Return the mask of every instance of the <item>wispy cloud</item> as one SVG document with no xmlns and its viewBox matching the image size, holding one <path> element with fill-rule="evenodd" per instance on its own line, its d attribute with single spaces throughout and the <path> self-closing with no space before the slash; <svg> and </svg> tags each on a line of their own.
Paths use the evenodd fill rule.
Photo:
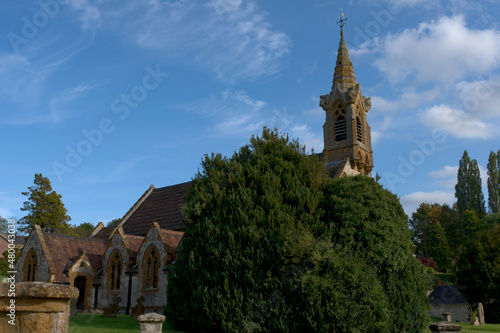
<svg viewBox="0 0 500 333">
<path fill-rule="evenodd" d="M 281 69 L 281 58 L 290 51 L 291 41 L 287 35 L 274 29 L 266 19 L 266 13 L 253 1 L 215 0 L 203 5 L 198 5 L 188 1 L 162 2 L 154 0 L 144 2 L 128 1 L 120 2 L 121 10 L 107 11 L 101 9 L 101 18 L 106 27 L 138 45 L 145 48 L 164 51 L 168 57 L 188 57 L 215 72 L 218 77 L 226 81 L 254 80 L 276 74 Z M 127 26 L 122 26 L 122 21 L 127 21 Z"/>
<path fill-rule="evenodd" d="M 90 176 L 83 177 L 78 181 L 80 185 L 90 185 L 110 183 L 122 181 L 130 176 L 134 168 L 135 168 L 142 162 L 146 160 L 151 158 L 151 156 L 141 156 L 136 158 L 120 162 L 114 164 L 110 170 L 106 174 L 102 174 Z M 105 172 L 105 166 L 99 170 Z"/>
</svg>

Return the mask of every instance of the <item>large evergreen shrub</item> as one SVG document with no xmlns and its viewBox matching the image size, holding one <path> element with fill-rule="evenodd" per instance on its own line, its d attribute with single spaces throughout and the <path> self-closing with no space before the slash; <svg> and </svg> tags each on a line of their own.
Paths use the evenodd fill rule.
<svg viewBox="0 0 500 333">
<path fill-rule="evenodd" d="M 405 216 L 397 198 L 367 176 L 332 180 L 327 177 L 322 163 L 306 154 L 304 148 L 284 135 L 265 129 L 261 137 L 252 137 L 249 145 L 242 148 L 229 159 L 218 155 L 206 156 L 186 198 L 185 217 L 186 230 L 175 263 L 169 275 L 166 315 L 177 329 L 195 332 L 383 332 L 396 331 L 419 332 L 425 323 L 426 313 L 422 266 L 411 256 L 411 242 Z"/>
</svg>

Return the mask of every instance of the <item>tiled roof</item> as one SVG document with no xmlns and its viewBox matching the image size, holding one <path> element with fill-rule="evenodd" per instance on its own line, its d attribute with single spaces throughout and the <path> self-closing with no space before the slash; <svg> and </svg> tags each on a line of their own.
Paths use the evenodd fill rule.
<svg viewBox="0 0 500 333">
<path fill-rule="evenodd" d="M 102 239 L 108 239 L 110 235 L 114 229 L 114 227 L 105 227 L 101 229 L 91 238 Z"/>
<path fill-rule="evenodd" d="M 180 242 L 183 236 L 184 232 L 178 231 L 169 230 L 161 229 L 161 237 L 164 244 L 167 244 L 167 251 L 170 253 L 175 253 Z"/>
<path fill-rule="evenodd" d="M 467 302 L 463 294 L 458 291 L 454 286 L 446 285 L 437 286 L 429 296 L 430 303 L 434 305 L 451 304 L 466 304 Z"/>
<path fill-rule="evenodd" d="M 70 260 L 80 256 L 84 250 L 95 272 L 102 268 L 102 257 L 108 245 L 109 240 L 74 236 L 43 232 L 43 238 L 44 238 L 53 260 L 56 270 L 56 274 L 55 283 L 69 283 L 68 278 L 63 273 Z"/>
<path fill-rule="evenodd" d="M 157 222 L 162 229 L 177 230 L 182 230 L 184 227 L 182 222 L 183 218 L 182 213 L 182 208 L 184 204 L 184 197 L 187 191 L 191 187 L 192 182 L 187 182 L 171 186 L 154 189 L 125 221 L 122 226 L 123 230 L 127 234 L 139 235 L 143 236 L 147 233 L 152 222 Z"/>
</svg>

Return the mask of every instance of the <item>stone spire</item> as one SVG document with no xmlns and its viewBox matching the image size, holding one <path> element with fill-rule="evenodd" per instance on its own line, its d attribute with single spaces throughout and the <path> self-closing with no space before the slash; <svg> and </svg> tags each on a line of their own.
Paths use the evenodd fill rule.
<svg viewBox="0 0 500 333">
<path fill-rule="evenodd" d="M 347 19 L 342 13 L 339 21 L 341 29 L 341 35 L 332 88 L 329 94 L 320 96 L 320 105 L 325 112 L 326 118 L 323 126 L 324 138 L 323 161 L 331 177 L 340 177 L 347 175 L 365 174 L 369 176 L 373 167 L 373 152 L 371 146 L 371 130 L 367 120 L 367 113 L 372 105 L 370 99 L 362 95 L 360 86 L 357 82 L 344 38 L 343 27 Z"/>
<path fill-rule="evenodd" d="M 352 64 L 349 57 L 347 47 L 344 38 L 344 33 L 341 25 L 341 40 L 340 40 L 338 52 L 334 76 L 332 88 L 335 84 L 339 84 L 341 89 L 345 91 L 345 88 L 351 88 L 355 86 L 357 82 L 356 79 Z"/>
</svg>

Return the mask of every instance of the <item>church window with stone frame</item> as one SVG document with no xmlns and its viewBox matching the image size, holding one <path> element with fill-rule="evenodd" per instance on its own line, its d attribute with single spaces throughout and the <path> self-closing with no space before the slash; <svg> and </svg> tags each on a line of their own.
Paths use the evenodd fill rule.
<svg viewBox="0 0 500 333">
<path fill-rule="evenodd" d="M 159 274 L 160 262 L 158 252 L 152 244 L 146 251 L 143 260 L 143 290 L 151 289 L 155 290 L 158 288 L 159 280 Z"/>
<path fill-rule="evenodd" d="M 36 272 L 37 268 L 37 259 L 35 251 L 34 251 L 32 247 L 28 253 L 25 259 L 24 270 L 24 281 L 27 282 L 35 281 Z"/>
<path fill-rule="evenodd" d="M 115 291 L 120 289 L 120 285 L 122 272 L 122 263 L 121 258 L 118 252 L 116 250 L 110 257 L 111 259 L 109 264 L 108 277 L 109 275 L 108 281 L 109 279 L 109 290 L 114 291 Z"/>
<path fill-rule="evenodd" d="M 362 127 L 361 121 L 360 121 L 359 117 L 356 118 L 357 136 L 357 141 L 362 142 L 363 142 Z"/>
</svg>

